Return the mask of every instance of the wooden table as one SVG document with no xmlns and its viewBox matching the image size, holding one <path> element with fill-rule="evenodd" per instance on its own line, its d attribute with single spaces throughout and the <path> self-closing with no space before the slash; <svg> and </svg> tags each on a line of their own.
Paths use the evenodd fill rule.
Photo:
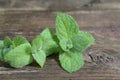
<svg viewBox="0 0 120 80">
<path fill-rule="evenodd" d="M 77 72 L 70 74 L 66 72 L 60 67 L 57 55 L 51 56 L 48 57 L 45 65 L 43 69 L 39 68 L 39 66 L 35 63 L 32 64 L 20 69 L 14 69 L 3 63 L 0 63 L 0 80 L 120 80 L 120 10 L 115 8 L 113 9 L 97 9 L 93 7 L 86 10 L 82 9 L 77 10 L 66 10 L 65 12 L 73 16 L 77 21 L 81 30 L 90 32 L 95 38 L 95 44 L 87 49 L 83 54 L 85 62 L 85 63 L 84 67 L 77 71 Z M 14 37 L 16 35 L 23 35 L 28 38 L 29 42 L 45 28 L 49 27 L 55 31 L 55 21 L 56 13 L 62 9 L 56 11 L 54 8 L 53 11 L 45 10 L 1 10 L 0 13 L 0 39 L 2 39 L 6 36 Z M 99 6 L 101 5 L 103 4 L 99 4 Z"/>
</svg>

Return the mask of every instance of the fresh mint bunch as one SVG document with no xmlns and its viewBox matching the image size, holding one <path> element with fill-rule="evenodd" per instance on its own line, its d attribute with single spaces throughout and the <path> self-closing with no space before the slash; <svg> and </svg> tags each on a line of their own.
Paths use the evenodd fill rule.
<svg viewBox="0 0 120 80">
<path fill-rule="evenodd" d="M 33 59 L 39 64 L 41 68 L 43 68 L 46 60 L 47 56 L 52 55 L 56 53 L 59 53 L 59 60 L 61 65 L 63 69 L 70 73 L 74 72 L 80 69 L 84 64 L 84 60 L 82 54 L 82 52 L 94 43 L 94 39 L 90 33 L 79 30 L 78 24 L 77 23 L 71 16 L 64 13 L 58 13 L 56 19 L 56 33 L 54 34 L 52 30 L 48 28 L 44 29 L 40 34 L 34 38 L 31 44 L 30 44 L 25 37 L 21 36 L 17 36 L 12 39 L 8 38 L 10 37 L 5 37 L 5 39 L 4 40 L 0 40 L 0 61 L 2 61 L 6 62 L 10 65 L 15 68 L 21 68 L 33 62 Z"/>
<path fill-rule="evenodd" d="M 82 52 L 92 44 L 94 43 L 94 39 L 91 34 L 90 34 L 86 32 L 80 31 L 77 23 L 71 16 L 63 13 L 59 13 L 57 14 L 56 23 L 56 33 L 59 40 L 59 44 L 61 48 L 61 50 L 59 54 L 59 58 L 61 66 L 67 71 L 70 73 L 71 73 L 79 69 L 84 65 L 84 61 L 82 56 Z"/>
</svg>

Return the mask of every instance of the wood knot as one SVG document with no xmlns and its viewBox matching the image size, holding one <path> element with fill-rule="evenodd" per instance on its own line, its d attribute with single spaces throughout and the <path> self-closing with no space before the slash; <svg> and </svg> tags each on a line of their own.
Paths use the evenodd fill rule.
<svg viewBox="0 0 120 80">
<path fill-rule="evenodd" d="M 106 64 L 115 63 L 113 62 L 117 59 L 115 58 L 117 57 L 113 56 L 116 52 L 116 51 L 109 49 L 101 49 L 97 48 L 99 49 L 90 49 L 90 52 L 89 50 L 88 54 L 92 61 L 93 62 L 97 64 Z"/>
</svg>

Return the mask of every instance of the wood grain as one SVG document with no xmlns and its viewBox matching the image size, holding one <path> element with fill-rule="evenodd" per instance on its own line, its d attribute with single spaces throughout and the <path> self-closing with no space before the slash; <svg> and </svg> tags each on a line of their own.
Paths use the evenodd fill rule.
<svg viewBox="0 0 120 80">
<path fill-rule="evenodd" d="M 0 0 L 0 10 L 31 10 L 46 11 L 66 11 L 81 10 L 79 9 L 84 10 L 84 9 L 89 10 L 99 10 L 97 9 L 101 10 L 104 10 L 109 9 L 109 10 L 113 9 L 114 10 L 118 9 L 119 11 L 120 7 L 120 0 L 74 0 L 76 1 L 70 0 Z"/>
<path fill-rule="evenodd" d="M 0 80 L 120 80 L 120 44 L 120 21 L 119 10 L 97 10 L 88 11 L 83 10 L 79 11 L 73 11 L 65 12 L 73 16 L 77 21 L 79 25 L 81 30 L 90 32 L 95 38 L 95 44 L 85 51 L 83 54 L 85 60 L 85 64 L 83 68 L 82 68 L 78 71 L 74 73 L 70 74 L 66 72 L 60 67 L 58 59 L 58 55 L 48 57 L 44 68 L 40 70 L 39 66 L 34 63 L 25 67 L 21 69 L 14 69 L 3 63 L 0 63 Z M 55 32 L 55 16 L 57 12 L 39 11 L 26 11 L 22 10 L 24 11 L 1 11 L 0 14 L 0 39 L 2 39 L 6 36 L 8 36 L 12 37 L 16 35 L 23 35 L 29 39 L 30 41 L 45 28 L 48 27 L 54 30 Z"/>
</svg>

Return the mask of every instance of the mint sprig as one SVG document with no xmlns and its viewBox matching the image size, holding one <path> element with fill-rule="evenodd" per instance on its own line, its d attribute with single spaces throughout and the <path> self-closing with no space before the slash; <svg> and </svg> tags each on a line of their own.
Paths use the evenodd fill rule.
<svg viewBox="0 0 120 80">
<path fill-rule="evenodd" d="M 46 60 L 46 57 L 54 53 L 58 52 L 58 47 L 59 47 L 56 40 L 56 37 L 52 31 L 53 30 L 51 30 L 47 28 L 41 32 L 42 33 L 38 35 L 32 42 L 32 53 L 33 57 L 40 66 L 43 67 Z"/>
<path fill-rule="evenodd" d="M 84 51 L 90 46 L 94 43 L 94 39 L 92 35 L 90 33 L 79 30 L 78 24 L 77 23 L 73 18 L 73 17 L 67 14 L 63 13 L 58 13 L 56 19 L 56 33 L 54 33 L 51 29 L 47 28 L 45 29 L 38 35 L 34 38 L 31 44 L 29 42 L 25 37 L 21 36 L 17 36 L 12 39 L 8 38 L 10 37 L 5 37 L 5 39 L 4 40 L 0 40 L 0 61 L 2 61 L 6 62 L 10 65 L 15 68 L 21 68 L 33 62 L 33 59 L 38 63 L 41 68 L 43 68 L 46 61 L 47 56 L 52 55 L 56 53 L 59 53 L 59 60 L 61 65 L 64 70 L 70 73 L 74 72 L 80 69 L 84 64 L 84 60 L 82 54 L 83 50 Z"/>
<path fill-rule="evenodd" d="M 6 62 L 12 66 L 12 67 L 17 68 L 21 68 L 29 64 L 33 61 L 33 58 L 31 54 L 31 45 L 27 40 L 27 39 L 22 36 L 17 36 L 12 39 L 14 40 L 12 40 L 8 37 L 7 36 L 4 40 L 4 45 L 3 43 L 4 47 L 3 46 L 1 54 L 2 56 L 2 61 Z"/>
<path fill-rule="evenodd" d="M 69 15 L 63 13 L 59 13 L 57 16 L 56 21 L 56 30 L 57 36 L 59 40 L 59 44 L 62 50 L 61 49 L 61 53 L 59 53 L 59 58 L 61 66 L 67 71 L 71 73 L 79 69 L 84 65 L 84 61 L 82 57 L 82 52 L 92 44 L 94 43 L 94 38 L 90 34 L 86 32 L 80 31 L 78 25 L 74 19 Z"/>
</svg>

